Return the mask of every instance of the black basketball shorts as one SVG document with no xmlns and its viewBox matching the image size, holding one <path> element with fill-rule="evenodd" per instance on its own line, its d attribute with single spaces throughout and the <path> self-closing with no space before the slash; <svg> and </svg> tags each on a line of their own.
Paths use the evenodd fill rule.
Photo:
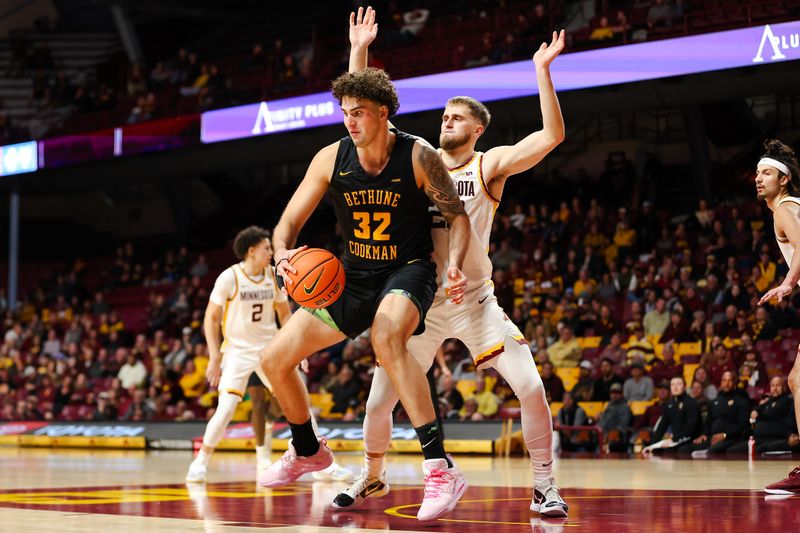
<svg viewBox="0 0 800 533">
<path fill-rule="evenodd" d="M 381 300 L 388 294 L 400 294 L 410 299 L 416 306 L 419 312 L 419 324 L 413 335 L 423 334 L 425 327 L 425 316 L 433 301 L 437 287 L 435 263 L 429 259 L 415 259 L 395 268 L 382 271 L 345 269 L 346 280 L 343 294 L 332 304 L 327 307 L 318 309 L 303 308 L 330 326 L 353 339 L 371 327 Z"/>
</svg>

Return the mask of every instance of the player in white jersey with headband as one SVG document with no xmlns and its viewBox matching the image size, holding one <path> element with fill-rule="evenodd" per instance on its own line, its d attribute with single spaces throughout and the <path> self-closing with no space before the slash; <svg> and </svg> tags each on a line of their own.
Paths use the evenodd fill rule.
<svg viewBox="0 0 800 533">
<path fill-rule="evenodd" d="M 775 237 L 789 270 L 781 284 L 765 293 L 758 303 L 762 305 L 773 299 L 781 300 L 789 296 L 800 281 L 800 216 L 800 166 L 793 149 L 777 140 L 770 140 L 765 142 L 766 151 L 758 163 L 755 181 L 758 199 L 765 201 L 768 208 L 773 212 Z M 800 494 L 800 467 L 793 470 L 785 479 L 765 487 L 766 492 L 773 494 L 792 495 Z M 800 347 L 798 347 L 798 354 L 788 377 L 788 385 L 793 396 L 797 425 L 800 429 Z"/>
<path fill-rule="evenodd" d="M 455 97 L 448 102 L 443 114 L 440 136 L 440 154 L 449 171 L 472 225 L 473 235 L 461 270 L 469 281 L 462 303 L 457 305 L 447 301 L 448 240 L 444 219 L 434 211 L 433 227 L 434 253 L 440 282 L 436 298 L 427 316 L 425 332 L 408 340 L 407 347 L 423 368 L 429 368 L 442 341 L 452 337 L 459 338 L 469 348 L 477 368 L 493 367 L 504 377 L 520 400 L 523 436 L 531 458 L 534 476 L 534 493 L 530 510 L 549 516 L 566 516 L 568 507 L 561 497 L 552 477 L 552 417 L 534 360 L 524 337 L 499 306 L 493 292 L 492 267 L 488 254 L 492 223 L 507 177 L 532 168 L 564 139 L 564 123 L 549 72 L 549 65 L 564 48 L 564 33 L 554 34 L 551 44 L 543 43 L 533 58 L 539 87 L 544 127 L 512 146 L 496 147 L 484 153 L 475 151 L 476 142 L 489 124 L 490 114 L 483 104 L 469 97 Z M 350 509 L 358 506 L 368 497 L 383 496 L 389 492 L 384 469 L 385 454 L 389 447 L 392 429 L 392 411 L 399 398 L 386 374 L 380 366 L 375 372 L 368 400 L 364 428 L 366 464 L 359 477 L 333 500 L 333 508 Z M 374 10 L 359 8 L 358 15 L 351 14 L 350 31 L 351 50 L 350 71 L 366 69 L 367 47 L 377 33 Z M 452 481 L 444 478 L 441 484 L 446 485 Z"/>
<path fill-rule="evenodd" d="M 208 464 L 248 386 L 251 375 L 255 373 L 264 387 L 271 388 L 259 364 L 259 352 L 277 332 L 276 316 L 282 325 L 290 318 L 291 312 L 287 297 L 277 286 L 274 269 L 271 265 L 272 251 L 268 230 L 255 226 L 251 226 L 239 232 L 234 240 L 233 251 L 240 262 L 224 270 L 217 278 L 205 313 L 204 330 L 209 353 L 209 361 L 206 374 L 210 387 L 218 387 L 219 393 L 217 409 L 206 427 L 200 451 L 188 469 L 186 482 L 203 482 L 206 478 Z M 270 447 L 264 446 L 264 441 L 271 442 L 272 423 L 267 423 L 261 445 L 256 447 L 258 468 L 269 466 Z M 343 469 L 334 463 L 325 473 L 328 479 L 347 480 Z"/>
</svg>

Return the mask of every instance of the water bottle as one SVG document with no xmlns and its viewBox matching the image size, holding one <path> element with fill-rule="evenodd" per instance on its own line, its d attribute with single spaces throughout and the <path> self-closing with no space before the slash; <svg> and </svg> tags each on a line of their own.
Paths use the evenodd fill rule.
<svg viewBox="0 0 800 533">
<path fill-rule="evenodd" d="M 754 436 L 751 435 L 748 440 L 748 456 L 751 460 L 755 458 L 756 445 L 755 447 L 755 440 Z"/>
</svg>

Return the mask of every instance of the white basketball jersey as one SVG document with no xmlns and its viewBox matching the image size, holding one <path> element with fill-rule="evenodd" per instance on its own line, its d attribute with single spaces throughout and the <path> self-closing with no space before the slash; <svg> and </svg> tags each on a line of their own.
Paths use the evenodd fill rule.
<svg viewBox="0 0 800 533">
<path fill-rule="evenodd" d="M 499 202 L 491 198 L 482 173 L 483 152 L 475 152 L 469 161 L 463 165 L 448 170 L 471 223 L 472 233 L 468 249 L 461 269 L 468 280 L 467 292 L 491 282 L 492 265 L 488 255 L 490 237 L 494 216 Z M 433 217 L 432 232 L 434 247 L 434 259 L 436 263 L 439 282 L 438 296 L 444 295 L 448 286 L 447 269 L 449 261 L 448 230 L 444 219 L 436 207 L 431 207 Z"/>
<path fill-rule="evenodd" d="M 782 240 L 776 233 L 776 239 L 780 250 L 786 262 L 787 268 L 791 265 L 794 249 L 788 239 Z M 782 199 L 778 202 L 778 206 L 787 202 L 793 202 L 800 205 L 800 198 L 788 196 Z M 799 281 L 798 285 L 800 285 Z"/>
<path fill-rule="evenodd" d="M 224 338 L 223 352 L 230 349 L 245 350 L 250 350 L 262 347 L 277 333 L 276 315 L 274 305 L 275 301 L 285 301 L 286 297 L 278 289 L 273 268 L 269 266 L 265 269 L 264 276 L 258 281 L 251 279 L 245 272 L 239 263 L 230 267 L 235 277 L 236 287 L 234 294 L 225 304 L 222 323 L 222 330 Z"/>
</svg>

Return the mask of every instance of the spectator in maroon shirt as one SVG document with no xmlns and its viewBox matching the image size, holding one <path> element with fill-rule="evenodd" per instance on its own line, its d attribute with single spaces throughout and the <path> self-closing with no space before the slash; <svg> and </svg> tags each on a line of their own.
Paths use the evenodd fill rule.
<svg viewBox="0 0 800 533">
<path fill-rule="evenodd" d="M 732 359 L 730 351 L 722 344 L 716 346 L 713 353 L 713 357 L 709 371 L 710 376 L 713 384 L 717 385 L 721 382 L 722 374 L 727 371 L 731 371 L 735 374 L 737 370 L 735 364 Z"/>
<path fill-rule="evenodd" d="M 622 335 L 618 332 L 614 332 L 611 337 L 609 344 L 605 347 L 599 355 L 600 359 L 607 359 L 611 360 L 613 364 L 622 364 L 626 359 L 626 351 L 622 346 Z"/>
<path fill-rule="evenodd" d="M 681 377 L 684 373 L 684 368 L 683 364 L 675 361 L 675 351 L 673 342 L 669 342 L 663 346 L 662 359 L 655 359 L 650 374 L 655 384 L 666 380 L 667 386 L 673 377 Z"/>
<path fill-rule="evenodd" d="M 742 337 L 743 334 L 752 335 L 752 329 L 749 324 L 747 318 L 747 312 L 740 310 L 736 312 L 734 325 L 727 330 L 726 336 L 732 339 L 738 339 Z"/>
<path fill-rule="evenodd" d="M 755 321 L 752 326 L 754 341 L 763 340 L 773 340 L 777 335 L 777 330 L 769 317 L 767 310 L 763 307 L 757 307 L 755 315 Z"/>
<path fill-rule="evenodd" d="M 579 373 L 578 380 L 570 393 L 576 402 L 585 401 L 591 401 L 594 393 L 595 381 L 592 376 L 593 370 L 593 366 L 591 362 L 587 360 L 582 360 L 579 366 Z"/>
<path fill-rule="evenodd" d="M 612 385 L 619 384 L 621 389 L 623 382 L 623 378 L 614 372 L 614 366 L 612 360 L 605 358 L 600 362 L 600 376 L 595 382 L 595 387 L 592 401 L 598 401 L 607 402 L 610 398 L 610 389 Z"/>
<path fill-rule="evenodd" d="M 549 401 L 558 402 L 562 401 L 564 390 L 563 380 L 555 373 L 554 366 L 550 361 L 546 361 L 541 366 L 541 377 L 547 397 L 548 397 Z"/>
<path fill-rule="evenodd" d="M 620 326 L 618 323 L 613 317 L 610 309 L 608 305 L 601 305 L 599 316 L 593 325 L 595 335 L 600 336 L 605 338 L 620 330 Z"/>
<path fill-rule="evenodd" d="M 682 342 L 686 342 L 691 340 L 691 336 L 689 334 L 689 329 L 687 324 L 683 317 L 682 310 L 677 308 L 670 313 L 670 322 L 660 338 L 660 343 L 665 343 L 669 341 Z"/>
<path fill-rule="evenodd" d="M 670 397 L 670 386 L 668 381 L 662 381 L 656 384 L 655 392 L 657 400 L 645 410 L 644 414 L 637 418 L 633 426 L 637 430 L 647 429 L 652 430 L 663 413 L 663 408 Z"/>
</svg>

